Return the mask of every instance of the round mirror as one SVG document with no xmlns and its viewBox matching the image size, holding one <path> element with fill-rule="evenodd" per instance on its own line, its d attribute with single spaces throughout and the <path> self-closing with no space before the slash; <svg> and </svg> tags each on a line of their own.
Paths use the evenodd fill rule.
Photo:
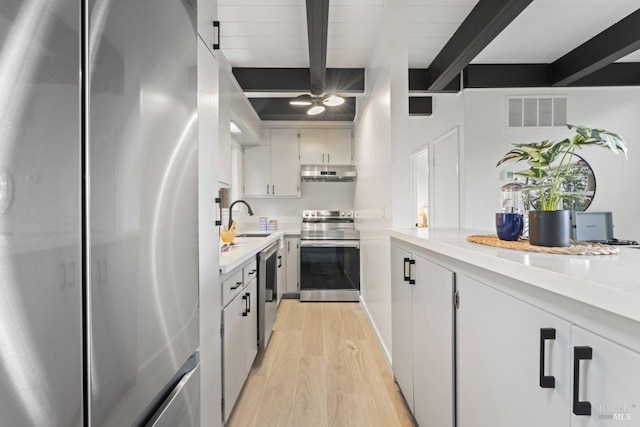
<svg viewBox="0 0 640 427">
<path fill-rule="evenodd" d="M 596 192 L 596 182 L 595 175 L 593 170 L 585 159 L 579 155 L 573 154 L 574 158 L 570 166 L 570 171 L 563 185 L 563 192 L 572 193 L 574 197 L 562 199 L 562 209 L 574 211 L 584 211 L 589 207 L 592 202 Z M 527 206 L 539 209 L 539 198 L 540 200 L 539 190 L 531 190 L 524 196 L 525 210 Z M 530 184 L 530 179 L 527 177 L 526 184 Z M 551 182 L 550 178 L 542 182 L 546 181 Z"/>
</svg>

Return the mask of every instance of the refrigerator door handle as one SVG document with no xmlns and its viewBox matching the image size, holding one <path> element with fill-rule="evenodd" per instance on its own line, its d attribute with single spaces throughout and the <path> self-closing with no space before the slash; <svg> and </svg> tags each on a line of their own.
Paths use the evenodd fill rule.
<svg viewBox="0 0 640 427">
<path fill-rule="evenodd" d="M 215 226 L 222 226 L 222 201 L 220 197 L 216 197 L 218 198 L 215 198 L 215 204 L 218 205 L 219 210 L 218 214 L 218 218 L 216 218 L 215 222 Z"/>
</svg>

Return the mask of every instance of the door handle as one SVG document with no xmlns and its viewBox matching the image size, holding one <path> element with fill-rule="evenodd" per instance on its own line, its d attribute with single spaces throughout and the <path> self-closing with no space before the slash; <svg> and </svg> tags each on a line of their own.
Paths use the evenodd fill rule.
<svg viewBox="0 0 640 427">
<path fill-rule="evenodd" d="M 581 416 L 591 416 L 591 403 L 588 401 L 579 401 L 580 381 L 580 360 L 592 360 L 592 356 L 593 352 L 591 347 L 587 346 L 576 346 L 574 349 L 574 364 L 573 369 L 574 373 L 573 394 L 573 414 Z"/>
<path fill-rule="evenodd" d="M 555 388 L 555 376 L 545 376 L 545 346 L 546 340 L 556 340 L 556 328 L 540 328 L 540 347 L 539 376 L 540 388 Z"/>
<path fill-rule="evenodd" d="M 275 185 L 272 185 L 272 195 L 275 195 Z"/>
<path fill-rule="evenodd" d="M 246 307 L 247 307 L 246 310 L 247 313 L 250 313 L 250 307 L 251 303 L 250 300 L 250 296 L 251 296 L 249 292 L 248 292 L 244 295 L 248 298 L 245 299 L 247 300 Z"/>
<path fill-rule="evenodd" d="M 254 269 L 248 273 L 248 275 L 252 275 L 256 273 L 256 271 L 258 270 Z"/>
<path fill-rule="evenodd" d="M 414 259 L 410 259 L 409 262 L 409 284 L 411 285 L 415 285 L 415 280 L 413 279 L 411 279 L 411 267 L 413 264 L 414 266 L 416 262 Z"/>
<path fill-rule="evenodd" d="M 283 267 L 282 266 L 282 256 L 278 256 L 277 258 L 279 261 L 278 269 L 279 268 Z"/>
<path fill-rule="evenodd" d="M 327 153 L 327 163 L 330 164 L 330 153 Z"/>
<path fill-rule="evenodd" d="M 267 184 L 266 187 L 266 192 L 268 196 L 269 193 L 269 184 Z"/>
<path fill-rule="evenodd" d="M 236 281 L 236 286 L 229 288 L 232 290 L 234 290 L 238 288 L 242 285 L 243 282 L 241 281 L 237 282 Z"/>
<path fill-rule="evenodd" d="M 322 153 L 322 162 L 324 165 L 324 153 Z"/>
<path fill-rule="evenodd" d="M 248 312 L 247 311 L 247 305 L 246 303 L 247 299 L 247 295 L 245 294 L 246 295 L 242 295 L 242 298 L 245 302 L 245 306 L 244 310 L 242 314 L 243 317 L 246 317 Z"/>
</svg>

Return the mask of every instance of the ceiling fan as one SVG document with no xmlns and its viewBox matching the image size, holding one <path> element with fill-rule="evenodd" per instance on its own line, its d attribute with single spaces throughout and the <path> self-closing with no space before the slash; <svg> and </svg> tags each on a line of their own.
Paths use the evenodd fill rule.
<svg viewBox="0 0 640 427">
<path fill-rule="evenodd" d="M 290 104 L 296 106 L 306 106 L 310 107 L 307 111 L 307 115 L 317 115 L 322 113 L 327 109 L 324 107 L 332 107 L 339 106 L 345 103 L 345 99 L 336 93 L 325 93 L 327 41 L 329 0 L 306 0 L 307 23 L 310 65 L 310 94 L 303 94 L 291 100 Z"/>
</svg>

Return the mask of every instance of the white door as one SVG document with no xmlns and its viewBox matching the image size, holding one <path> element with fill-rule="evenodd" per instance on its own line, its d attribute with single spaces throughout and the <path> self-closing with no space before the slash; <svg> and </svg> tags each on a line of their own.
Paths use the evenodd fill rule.
<svg viewBox="0 0 640 427">
<path fill-rule="evenodd" d="M 271 129 L 271 194 L 277 196 L 293 196 L 295 197 L 300 195 L 300 163 L 298 151 L 298 138 L 296 129 Z"/>
<path fill-rule="evenodd" d="M 325 129 L 300 129 L 300 163 L 304 165 L 315 164 L 325 164 Z"/>
<path fill-rule="evenodd" d="M 454 288 L 454 273 L 419 256 L 415 256 L 415 286 L 413 286 L 413 368 L 414 390 L 414 415 L 419 425 L 425 427 L 454 427 L 454 306 L 453 302 Z"/>
<path fill-rule="evenodd" d="M 392 361 L 393 373 L 412 412 L 414 408 L 413 379 L 413 356 L 412 297 L 412 286 L 409 282 L 404 280 L 409 268 L 408 261 L 412 257 L 410 253 L 394 245 L 391 245 L 391 271 L 392 303 Z"/>
<path fill-rule="evenodd" d="M 286 238 L 285 246 L 286 252 L 286 293 L 299 293 L 299 238 Z"/>
<path fill-rule="evenodd" d="M 242 298 L 245 294 L 241 291 L 223 311 L 223 324 L 224 328 L 223 343 L 223 384 L 225 404 L 224 415 L 226 421 L 240 392 L 246 378 L 246 368 L 245 351 L 246 345 L 245 322 L 246 317 L 242 315 L 246 310 L 245 300 Z"/>
<path fill-rule="evenodd" d="M 246 344 L 245 345 L 245 374 L 243 381 L 249 373 L 252 365 L 257 354 L 258 327 L 257 306 L 257 279 L 253 279 L 249 285 L 243 290 L 242 294 L 246 297 L 247 315 L 244 319 L 245 327 Z"/>
<path fill-rule="evenodd" d="M 270 146 L 253 146 L 244 148 L 244 196 L 264 196 L 271 195 L 270 171 Z"/>
<path fill-rule="evenodd" d="M 456 286 L 460 296 L 460 304 L 456 314 L 457 340 L 457 399 L 458 427 L 476 427 L 480 426 L 503 427 L 565 427 L 569 424 L 570 370 L 570 324 L 566 321 L 461 274 L 456 277 Z M 542 366 L 545 376 L 553 376 L 555 380 L 553 388 L 541 388 L 540 372 Z M 546 339 L 541 342 L 542 329 L 555 329 L 555 339 Z"/>
<path fill-rule="evenodd" d="M 348 165 L 352 163 L 352 133 L 351 129 L 326 129 L 325 136 L 325 141 L 326 163 L 336 165 Z"/>
<path fill-rule="evenodd" d="M 572 393 L 571 422 L 571 427 L 640 426 L 640 354 L 576 326 L 572 326 L 572 363 L 576 362 L 574 352 L 577 347 L 584 347 L 582 351 L 586 357 L 589 353 L 583 351 L 588 348 L 591 352 L 591 359 L 578 360 L 579 374 L 579 392 L 577 398 Z M 573 406 L 576 401 L 589 403 L 591 415 L 576 415 Z M 576 380 L 572 375 L 571 379 L 572 390 Z"/>
<path fill-rule="evenodd" d="M 459 135 L 458 128 L 456 128 L 434 141 L 433 148 L 433 175 L 434 179 L 433 190 L 433 204 L 431 209 L 432 215 L 431 221 L 433 226 L 442 227 L 459 227 Z"/>
</svg>

